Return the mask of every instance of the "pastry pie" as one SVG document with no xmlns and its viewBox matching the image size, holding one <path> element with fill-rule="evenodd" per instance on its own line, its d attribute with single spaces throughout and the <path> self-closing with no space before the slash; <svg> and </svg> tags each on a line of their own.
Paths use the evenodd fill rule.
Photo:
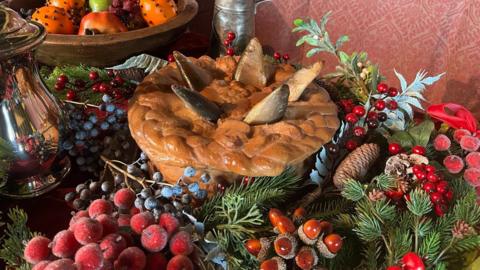
<svg viewBox="0 0 480 270">
<path fill-rule="evenodd" d="M 264 57 L 261 46 L 257 39 L 253 39 L 241 57 L 221 57 L 215 60 L 207 56 L 203 56 L 197 59 L 188 58 L 177 52 L 174 53 L 176 61 L 148 76 L 138 87 L 129 105 L 128 119 L 132 135 L 141 149 L 146 152 L 154 166 L 161 171 L 167 181 L 173 182 L 182 176 L 185 167 L 192 166 L 197 170 L 197 176 L 206 173 L 218 181 L 232 181 L 242 176 L 277 176 L 289 166 L 301 168 L 302 164 L 332 138 L 339 125 L 336 106 L 331 100 L 327 91 L 312 82 L 318 75 L 322 66 L 320 62 L 299 70 L 288 64 L 277 64 L 270 62 Z"/>
</svg>

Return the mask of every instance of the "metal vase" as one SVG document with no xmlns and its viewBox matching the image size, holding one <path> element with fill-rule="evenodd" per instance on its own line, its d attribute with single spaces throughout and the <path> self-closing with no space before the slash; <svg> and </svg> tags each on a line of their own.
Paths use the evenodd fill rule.
<svg viewBox="0 0 480 270">
<path fill-rule="evenodd" d="M 0 195 L 21 198 L 26 198 L 40 195 L 57 186 L 70 169 L 69 157 L 59 154 L 59 144 L 62 138 L 62 124 L 63 120 L 62 111 L 55 98 L 51 95 L 42 82 L 38 73 L 38 68 L 34 60 L 32 50 L 43 41 L 45 33 L 42 27 L 33 23 L 23 23 L 21 18 L 13 11 L 0 5 L 0 12 L 8 12 L 8 16 L 0 16 L 10 21 L 0 21 L 3 29 L 0 33 L 0 137 L 11 149 L 7 176 L 0 181 Z"/>
<path fill-rule="evenodd" d="M 210 54 L 214 57 L 226 54 L 226 49 L 223 44 L 228 32 L 234 32 L 237 36 L 233 45 L 236 53 L 239 54 L 244 50 L 248 43 L 255 35 L 255 14 L 257 5 L 268 0 L 216 0 L 212 25 L 212 33 Z"/>
</svg>

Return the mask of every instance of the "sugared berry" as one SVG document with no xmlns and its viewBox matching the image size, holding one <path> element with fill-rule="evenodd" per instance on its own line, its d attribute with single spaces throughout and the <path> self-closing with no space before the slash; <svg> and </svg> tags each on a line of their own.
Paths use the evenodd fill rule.
<svg viewBox="0 0 480 270">
<path fill-rule="evenodd" d="M 461 138 L 466 135 L 470 136 L 472 135 L 471 132 L 465 129 L 458 129 L 454 131 L 453 137 L 456 142 L 460 143 Z"/>
<path fill-rule="evenodd" d="M 50 255 L 50 250 L 49 246 L 51 241 L 47 238 L 43 236 L 37 236 L 33 238 L 27 243 L 27 244 L 24 250 L 24 257 L 27 262 L 33 264 L 35 264 L 39 262 L 47 259 Z"/>
<path fill-rule="evenodd" d="M 443 134 L 438 134 L 440 135 L 437 135 L 433 142 L 433 143 L 435 150 L 440 151 L 446 151 L 450 148 L 451 144 L 451 142 L 450 138 Z"/>
<path fill-rule="evenodd" d="M 180 231 L 173 235 L 174 236 L 170 239 L 169 248 L 173 255 L 184 255 L 188 256 L 189 254 L 193 252 L 193 243 L 191 234 L 185 231 Z"/>
<path fill-rule="evenodd" d="M 480 146 L 480 139 L 474 136 L 466 135 L 460 139 L 460 145 L 462 149 L 466 151 L 473 152 L 478 150 Z"/>
<path fill-rule="evenodd" d="M 162 213 L 160 216 L 159 221 L 159 225 L 161 226 L 167 231 L 169 235 L 173 234 L 180 226 L 180 222 L 179 221 L 175 216 L 170 213 Z"/>
<path fill-rule="evenodd" d="M 168 234 L 166 230 L 159 225 L 154 224 L 149 226 L 142 231 L 141 238 L 141 243 L 144 249 L 145 248 L 147 251 L 152 252 L 158 252 L 164 249 L 164 248 L 167 244 L 169 235 Z"/>
<path fill-rule="evenodd" d="M 103 199 L 95 199 L 90 205 L 88 209 L 89 217 L 94 218 L 99 215 L 101 214 L 105 214 L 110 215 L 113 211 L 113 207 L 110 201 Z"/>
<path fill-rule="evenodd" d="M 154 224 L 155 220 L 154 217 L 151 212 L 141 212 L 131 217 L 130 222 L 131 229 L 137 234 L 141 234 L 144 229 L 153 224 Z"/>
<path fill-rule="evenodd" d="M 75 223 L 74 228 L 74 234 L 75 238 L 80 244 L 85 245 L 89 243 L 93 243 L 97 242 L 102 238 L 103 232 L 103 228 L 100 222 L 94 219 L 88 218 L 81 218 Z"/>
<path fill-rule="evenodd" d="M 464 162 L 462 158 L 456 155 L 450 155 L 446 157 L 445 157 L 443 161 L 443 164 L 450 173 L 454 174 L 458 173 L 462 171 L 464 167 Z"/>
<path fill-rule="evenodd" d="M 129 247 L 125 249 L 119 254 L 119 255 L 117 260 L 114 263 L 114 269 L 141 270 L 145 268 L 146 264 L 146 256 L 145 254 L 140 248 L 136 247 Z"/>
<path fill-rule="evenodd" d="M 187 256 L 181 255 L 177 255 L 168 261 L 170 262 L 168 262 L 166 270 L 194 270 L 194 266 L 192 262 Z"/>
<path fill-rule="evenodd" d="M 129 209 L 132 207 L 135 200 L 135 194 L 131 189 L 127 188 L 122 188 L 117 191 L 114 196 L 114 203 L 118 208 L 125 209 Z"/>
<path fill-rule="evenodd" d="M 476 168 L 469 168 L 465 170 L 464 175 L 464 179 L 471 185 L 475 187 L 476 187 L 480 186 L 480 169 Z"/>
<path fill-rule="evenodd" d="M 81 269 L 91 270 L 102 269 L 104 262 L 104 258 L 101 250 L 98 244 L 91 243 L 82 247 L 76 252 L 75 257 L 75 264 Z"/>
<path fill-rule="evenodd" d="M 466 164 L 467 162 L 468 167 L 472 168 L 476 168 L 480 169 L 480 152 L 470 152 L 465 158 Z"/>
<path fill-rule="evenodd" d="M 164 254 L 160 252 L 156 252 L 158 253 L 151 253 L 147 255 L 147 264 L 145 270 L 152 270 L 167 269 L 168 260 Z"/>
<path fill-rule="evenodd" d="M 58 232 L 53 239 L 51 246 L 53 255 L 60 258 L 67 258 L 72 257 L 75 253 L 80 247 L 80 245 L 77 240 L 76 240 L 73 232 L 68 230 L 64 230 L 59 232 Z"/>
<path fill-rule="evenodd" d="M 102 225 L 103 230 L 103 234 L 106 235 L 117 232 L 119 227 L 116 219 L 110 215 L 104 214 L 100 214 L 102 215 L 98 215 L 95 219 Z"/>
</svg>

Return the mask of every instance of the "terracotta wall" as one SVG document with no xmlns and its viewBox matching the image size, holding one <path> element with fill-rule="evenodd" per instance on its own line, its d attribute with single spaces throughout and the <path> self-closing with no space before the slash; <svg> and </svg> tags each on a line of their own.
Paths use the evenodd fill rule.
<svg viewBox="0 0 480 270">
<path fill-rule="evenodd" d="M 298 35 L 291 33 L 291 22 L 298 17 L 310 17 L 318 19 L 329 10 L 333 11 L 328 29 L 334 39 L 341 34 L 348 34 L 351 40 L 345 48 L 346 51 L 367 50 L 371 60 L 379 64 L 389 83 L 398 85 L 398 81 L 393 74 L 393 68 L 405 75 L 408 81 L 412 80 L 419 69 L 425 69 L 431 74 L 446 72 L 444 78 L 428 90 L 429 100 L 433 102 L 448 101 L 461 103 L 467 106 L 480 117 L 480 0 L 306 0 L 273 0 L 260 6 L 257 15 L 257 35 L 262 42 L 282 52 L 287 52 L 297 61 L 308 61 L 303 56 L 305 51 L 294 46 Z M 192 29 L 205 33 L 209 31 L 210 19 L 213 0 L 198 0 L 200 7 L 199 19 Z M 322 55 L 329 62 L 329 58 Z"/>
</svg>

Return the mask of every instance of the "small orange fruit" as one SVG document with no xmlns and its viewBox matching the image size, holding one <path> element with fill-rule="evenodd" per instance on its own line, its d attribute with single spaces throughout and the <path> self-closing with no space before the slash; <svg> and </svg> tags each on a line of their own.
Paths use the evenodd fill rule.
<svg viewBox="0 0 480 270">
<path fill-rule="evenodd" d="M 274 257 L 270 259 L 263 261 L 260 266 L 260 270 L 285 270 L 286 268 L 286 264 L 284 260 L 278 257 Z"/>
<path fill-rule="evenodd" d="M 275 208 L 271 208 L 268 215 L 269 217 L 269 219 L 273 227 L 276 227 L 278 222 L 278 219 L 283 216 L 283 214 L 280 210 Z"/>
<path fill-rule="evenodd" d="M 149 26 L 153 26 L 163 24 L 172 18 L 176 16 L 177 12 L 177 6 L 173 0 L 140 0 L 140 6 L 142 15 L 144 19 L 148 24 Z"/>
<path fill-rule="evenodd" d="M 261 250 L 262 246 L 260 240 L 256 239 L 249 239 L 251 240 L 247 240 L 246 244 L 245 242 L 245 247 L 249 253 L 255 256 L 257 256 Z"/>
<path fill-rule="evenodd" d="M 306 214 L 306 210 L 302 207 L 299 207 L 295 209 L 293 213 L 292 217 L 295 221 L 300 220 L 304 218 Z"/>
<path fill-rule="evenodd" d="M 69 18 L 65 11 L 61 8 L 56 7 L 52 6 L 45 6 L 36 10 L 32 15 L 32 20 L 41 24 L 45 27 L 47 33 L 54 34 L 74 34 L 75 30 L 74 26 L 72 22 Z"/>
<path fill-rule="evenodd" d="M 306 236 L 310 239 L 315 239 L 319 236 L 322 231 L 321 223 L 319 220 L 311 219 L 310 219 L 303 224 L 303 231 Z"/>
<path fill-rule="evenodd" d="M 285 216 L 282 216 L 278 218 L 277 224 L 276 226 L 280 234 L 291 233 L 295 232 L 296 228 L 291 219 Z"/>
<path fill-rule="evenodd" d="M 104 12 L 92 12 L 83 17 L 81 21 L 79 30 L 78 34 L 80 35 L 109 34 L 129 31 L 126 27 L 122 22 L 115 14 L 108 12 L 102 11 Z"/>
<path fill-rule="evenodd" d="M 52 6 L 60 8 L 62 8 L 66 11 L 68 11 L 74 9 L 83 9 L 85 4 L 85 0 L 47 0 L 46 4 L 48 5 L 46 6 Z"/>
<path fill-rule="evenodd" d="M 341 248 L 343 244 L 343 240 L 340 235 L 336 234 L 328 234 L 323 240 L 324 243 L 330 252 L 334 254 L 338 253 L 338 252 Z"/>
</svg>

